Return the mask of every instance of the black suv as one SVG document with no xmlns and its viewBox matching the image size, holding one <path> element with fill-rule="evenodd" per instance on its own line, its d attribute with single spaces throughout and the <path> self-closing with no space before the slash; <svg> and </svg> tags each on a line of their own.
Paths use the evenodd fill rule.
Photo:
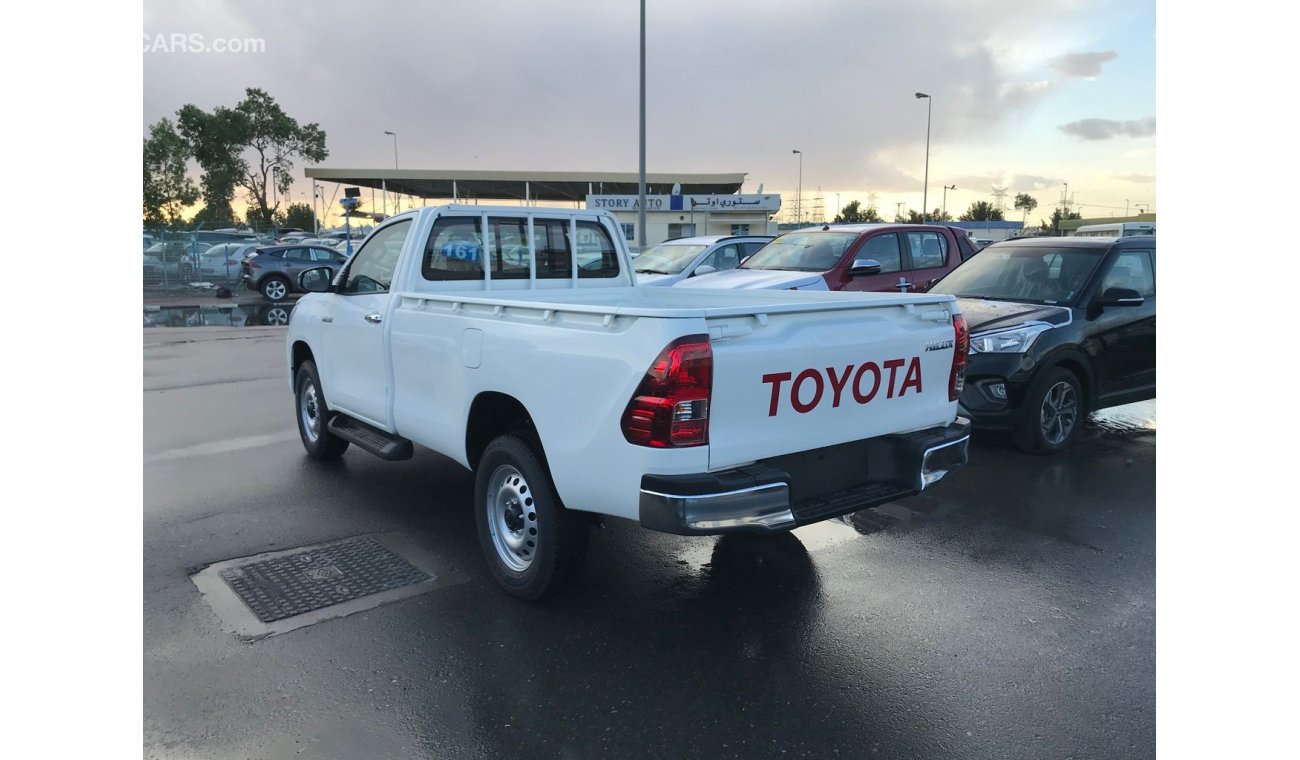
<svg viewBox="0 0 1300 760">
<path fill-rule="evenodd" d="M 289 293 L 299 291 L 297 280 L 299 274 L 308 269 L 323 266 L 330 266 L 336 271 L 347 261 L 346 253 L 322 246 L 281 245 L 261 248 L 244 258 L 241 263 L 241 278 L 249 288 L 260 291 L 268 301 L 282 301 Z"/>
<path fill-rule="evenodd" d="M 1156 357 L 1155 237 L 1122 238 L 1029 238 L 1002 242 L 986 247 L 937 283 L 929 292 L 956 295 L 971 334 L 969 358 L 960 404 L 977 428 L 1010 429 L 1018 447 L 1033 453 L 1053 453 L 1066 447 L 1078 432 L 1085 416 L 1094 410 L 1155 398 Z"/>
</svg>

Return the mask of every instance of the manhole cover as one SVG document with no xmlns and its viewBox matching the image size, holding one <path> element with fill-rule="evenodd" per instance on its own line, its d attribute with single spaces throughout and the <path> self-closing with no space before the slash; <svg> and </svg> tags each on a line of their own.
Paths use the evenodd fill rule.
<svg viewBox="0 0 1300 760">
<path fill-rule="evenodd" d="M 363 537 L 223 569 L 219 575 L 262 622 L 267 623 L 310 612 L 358 598 L 430 580 L 431 576 L 368 537 Z"/>
</svg>

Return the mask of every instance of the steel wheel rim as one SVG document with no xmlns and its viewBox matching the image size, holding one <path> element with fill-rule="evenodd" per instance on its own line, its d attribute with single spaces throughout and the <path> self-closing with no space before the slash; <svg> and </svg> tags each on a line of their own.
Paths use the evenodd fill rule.
<svg viewBox="0 0 1300 760">
<path fill-rule="evenodd" d="M 1076 424 L 1078 413 L 1078 401 L 1074 387 L 1067 381 L 1062 380 L 1053 385 L 1046 394 L 1040 409 L 1040 427 L 1044 440 L 1053 445 L 1059 445 L 1068 439 Z"/>
<path fill-rule="evenodd" d="M 286 288 L 282 282 L 276 280 L 267 284 L 266 289 L 266 294 L 274 300 L 278 300 L 284 297 L 286 293 Z"/>
<path fill-rule="evenodd" d="M 321 416 L 319 400 L 315 384 L 308 380 L 306 387 L 301 396 L 300 407 L 300 417 L 304 433 L 310 442 L 316 442 L 320 435 Z"/>
<path fill-rule="evenodd" d="M 489 480 L 485 505 L 488 528 L 497 557 L 506 567 L 515 572 L 522 572 L 528 569 L 536 555 L 539 539 L 536 510 L 532 492 L 522 474 L 512 465 L 501 465 L 494 470 Z"/>
</svg>

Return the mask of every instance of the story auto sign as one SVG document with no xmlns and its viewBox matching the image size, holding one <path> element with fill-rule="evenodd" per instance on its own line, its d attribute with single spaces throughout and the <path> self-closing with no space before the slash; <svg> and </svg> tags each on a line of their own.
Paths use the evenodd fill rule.
<svg viewBox="0 0 1300 760">
<path fill-rule="evenodd" d="M 774 194 L 731 194 L 725 195 L 646 195 L 646 211 L 749 212 L 775 213 L 780 210 L 781 196 Z M 586 200 L 587 208 L 617 211 L 637 211 L 639 198 L 635 195 L 587 195 Z"/>
</svg>

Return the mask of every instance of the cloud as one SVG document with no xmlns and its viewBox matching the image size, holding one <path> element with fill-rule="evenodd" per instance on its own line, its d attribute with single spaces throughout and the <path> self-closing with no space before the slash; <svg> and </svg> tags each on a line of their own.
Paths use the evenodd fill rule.
<svg viewBox="0 0 1300 760">
<path fill-rule="evenodd" d="M 1137 137 L 1146 137 L 1155 135 L 1155 117 L 1149 117 L 1144 119 L 1121 121 L 1095 118 L 1083 119 L 1062 125 L 1058 128 L 1065 133 L 1083 140 L 1105 140 L 1120 136 Z"/>
<path fill-rule="evenodd" d="M 1114 175 L 1116 179 L 1128 182 L 1137 183 L 1155 183 L 1156 177 L 1152 174 L 1136 173 L 1121 175 Z"/>
<path fill-rule="evenodd" d="M 1092 79 L 1100 75 L 1103 63 L 1116 59 L 1118 55 L 1113 51 L 1074 53 L 1061 56 L 1050 60 L 1048 65 L 1064 77 Z"/>
</svg>

